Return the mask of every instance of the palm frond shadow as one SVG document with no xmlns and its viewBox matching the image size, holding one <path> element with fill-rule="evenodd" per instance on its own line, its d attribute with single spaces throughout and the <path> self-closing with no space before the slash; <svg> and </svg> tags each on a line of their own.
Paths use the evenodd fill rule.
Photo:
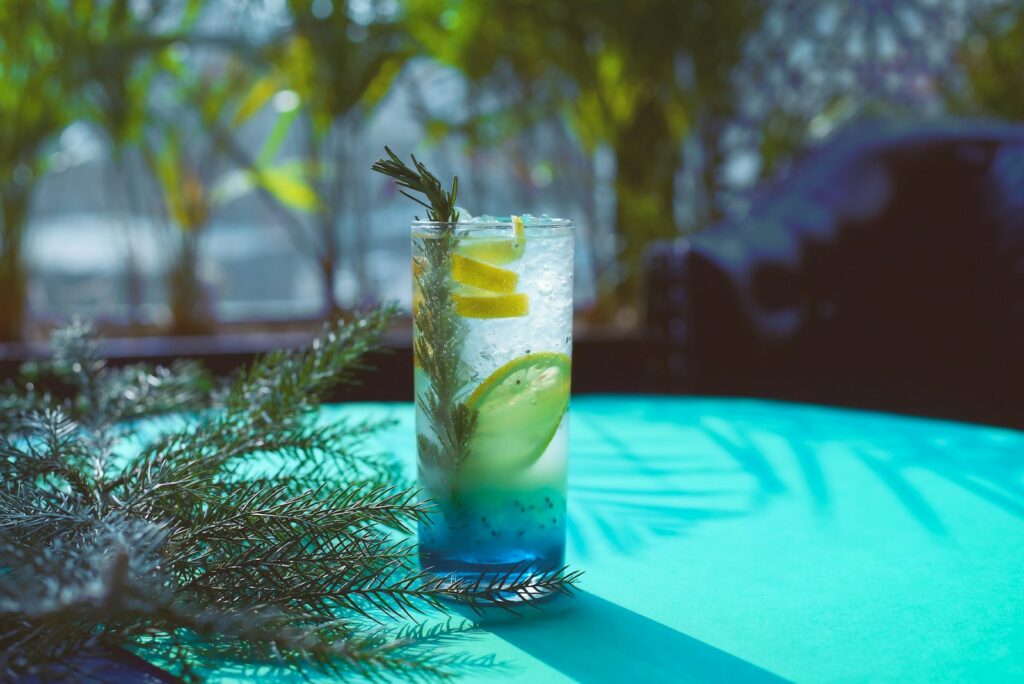
<svg viewBox="0 0 1024 684">
<path fill-rule="evenodd" d="M 924 529 L 939 536 L 949 532 L 934 501 L 914 483 L 914 474 L 924 470 L 1017 517 L 1024 518 L 1024 442 L 1024 434 L 1009 429 L 816 406 L 751 401 L 705 402 L 704 409 L 729 417 L 729 427 L 748 444 L 772 444 L 773 459 L 765 460 L 774 478 L 770 481 L 785 482 L 778 472 L 786 466 L 779 458 L 792 458 L 800 474 L 800 484 L 820 511 L 828 510 L 832 496 L 842 496 L 842 483 L 825 477 L 830 458 L 846 456 L 857 459 Z M 746 463 L 748 456 L 729 451 L 738 463 Z M 759 471 L 755 471 L 760 482 L 766 481 Z M 782 492 L 792 487 L 783 483 Z"/>
<path fill-rule="evenodd" d="M 936 536 L 949 533 L 936 502 L 916 484 L 916 475 L 924 470 L 1015 516 L 1024 517 L 1024 434 L 1014 430 L 818 406 L 736 399 L 662 398 L 648 406 L 606 398 L 576 400 L 572 426 L 574 447 L 572 456 L 569 540 L 571 549 L 585 560 L 600 540 L 620 552 L 629 552 L 666 536 L 681 534 L 700 523 L 746 515 L 784 495 L 805 499 L 820 515 L 829 515 L 835 498 L 845 496 L 843 480 L 827 475 L 839 458 L 854 458 L 885 488 L 920 526 Z"/>
<path fill-rule="evenodd" d="M 683 534 L 695 525 L 744 515 L 757 506 L 763 498 L 757 476 L 693 442 L 695 429 L 682 423 L 676 426 L 680 434 L 666 441 L 639 438 L 626 440 L 619 436 L 628 431 L 612 431 L 588 412 L 573 417 L 572 428 L 574 442 L 570 481 L 568 543 L 575 556 L 584 560 L 600 546 L 609 546 L 619 553 L 629 553 L 665 537 Z"/>
</svg>

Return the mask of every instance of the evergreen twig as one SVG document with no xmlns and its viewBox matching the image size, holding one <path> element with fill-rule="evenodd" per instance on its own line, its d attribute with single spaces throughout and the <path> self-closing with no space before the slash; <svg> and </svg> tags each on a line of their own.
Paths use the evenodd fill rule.
<svg viewBox="0 0 1024 684">
<path fill-rule="evenodd" d="M 394 311 L 386 308 L 348 323 L 329 325 L 308 349 L 270 353 L 211 395 L 212 380 L 197 366 L 110 368 L 90 327 L 78 324 L 53 336 L 53 359 L 24 366 L 21 381 L 0 387 L 0 584 L 0 681 L 36 672 L 71 680 L 75 653 L 120 644 L 157 656 L 185 681 L 196 681 L 213 663 L 277 667 L 309 667 L 340 677 L 435 679 L 495 663 L 435 649 L 437 644 L 461 629 L 427 626 L 416 616 L 412 628 L 395 623 L 442 607 L 444 597 L 473 604 L 518 593 L 528 600 L 539 579 L 507 575 L 492 583 L 443 582 L 419 572 L 408 533 L 431 512 L 388 459 L 367 450 L 365 440 L 387 422 L 339 422 L 326 428 L 315 424 L 317 404 L 334 384 L 348 381 L 388 326 Z M 123 422 L 168 411 L 180 414 L 133 432 Z M 577 575 L 562 572 L 540 579 L 556 591 L 569 591 Z M 162 432 L 146 438 L 155 424 Z"/>
<path fill-rule="evenodd" d="M 458 177 L 453 178 L 451 191 L 445 191 L 437 177 L 412 155 L 413 167 L 408 166 L 386 145 L 387 157 L 372 164 L 372 170 L 393 178 L 402 193 L 428 209 L 428 219 L 439 223 L 434 229 L 436 234 L 420 239 L 424 266 L 417 278 L 423 298 L 414 317 L 414 356 L 429 382 L 424 392 L 415 398 L 428 417 L 435 439 L 419 434 L 418 447 L 421 457 L 446 472 L 453 472 L 468 456 L 468 445 L 476 424 L 476 414 L 462 399 L 469 380 L 469 371 L 461 357 L 466 333 L 465 323 L 455 310 L 449 279 L 452 254 L 457 242 L 453 225 L 460 219 L 455 204 L 458 192 Z M 409 194 L 405 189 L 421 193 L 429 203 Z"/>
</svg>

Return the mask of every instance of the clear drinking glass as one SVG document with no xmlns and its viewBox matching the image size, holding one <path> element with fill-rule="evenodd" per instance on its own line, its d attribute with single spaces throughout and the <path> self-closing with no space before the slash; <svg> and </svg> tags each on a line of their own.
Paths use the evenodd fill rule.
<svg viewBox="0 0 1024 684">
<path fill-rule="evenodd" d="M 435 513 L 418 531 L 422 566 L 435 574 L 472 579 L 513 570 L 538 573 L 560 569 L 564 563 L 568 439 L 566 414 L 569 401 L 573 310 L 573 224 L 565 219 L 513 217 L 491 221 L 450 224 L 416 221 L 413 226 L 415 392 L 420 484 L 425 497 L 435 501 Z"/>
</svg>

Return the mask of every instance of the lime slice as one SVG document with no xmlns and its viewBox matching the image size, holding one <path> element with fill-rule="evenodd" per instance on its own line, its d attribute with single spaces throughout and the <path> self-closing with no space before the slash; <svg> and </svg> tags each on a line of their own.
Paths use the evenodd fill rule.
<svg viewBox="0 0 1024 684">
<path fill-rule="evenodd" d="M 505 269 L 474 259 L 457 254 L 453 254 L 452 258 L 451 267 L 452 278 L 459 283 L 496 293 L 509 294 L 515 292 L 518 282 L 518 274 L 510 270 Z"/>
<path fill-rule="evenodd" d="M 571 361 L 568 356 L 562 353 L 544 352 L 531 354 L 513 360 L 498 369 L 476 388 L 467 401 L 468 408 L 476 411 L 477 422 L 469 444 L 469 456 L 462 469 L 462 474 L 493 475 L 518 471 L 529 467 L 543 454 L 558 428 L 569 401 Z"/>
<path fill-rule="evenodd" d="M 501 265 L 513 262 L 521 258 L 525 250 L 526 240 L 525 231 L 522 219 L 518 216 L 512 216 L 514 235 L 512 239 L 502 237 L 488 238 L 464 238 L 455 249 L 456 253 L 473 259 L 495 265 Z"/>
<path fill-rule="evenodd" d="M 520 317 L 527 315 L 529 310 L 529 303 L 528 296 L 522 293 L 510 294 L 462 294 L 456 293 L 452 295 L 456 311 L 459 315 L 465 318 L 490 319 Z"/>
</svg>

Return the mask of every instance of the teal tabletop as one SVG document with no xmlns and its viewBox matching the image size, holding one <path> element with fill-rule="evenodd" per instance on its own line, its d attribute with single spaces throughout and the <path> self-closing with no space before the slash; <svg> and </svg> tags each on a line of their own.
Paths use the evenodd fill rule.
<svg viewBox="0 0 1024 684">
<path fill-rule="evenodd" d="M 467 680 L 534 682 L 866 682 L 1024 682 L 1024 433 L 1006 429 L 805 405 L 730 399 L 589 396 L 573 399 L 570 416 L 571 437 L 569 563 L 585 572 L 578 596 L 517 617 L 487 616 L 482 634 L 451 647 L 495 660 L 493 666 L 474 670 Z M 381 445 L 412 467 L 414 456 L 412 405 L 352 404 L 325 408 L 325 422 L 341 414 L 395 417 L 398 425 L 380 436 Z"/>
</svg>

